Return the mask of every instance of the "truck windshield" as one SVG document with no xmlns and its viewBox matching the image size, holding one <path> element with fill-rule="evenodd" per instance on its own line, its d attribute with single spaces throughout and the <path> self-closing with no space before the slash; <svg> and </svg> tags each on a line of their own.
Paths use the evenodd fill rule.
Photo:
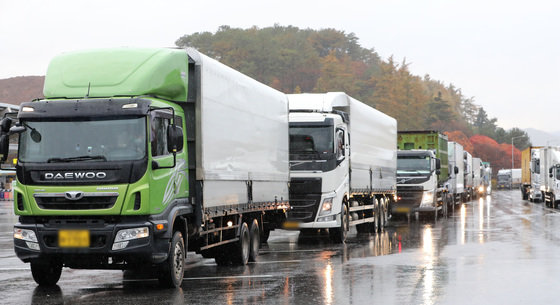
<svg viewBox="0 0 560 305">
<path fill-rule="evenodd" d="M 397 174 L 412 174 L 423 175 L 430 174 L 431 170 L 430 157 L 428 156 L 398 156 L 397 161 Z"/>
<path fill-rule="evenodd" d="M 146 157 L 146 117 L 137 118 L 92 120 L 44 121 L 27 121 L 22 123 L 27 129 L 20 134 L 19 145 L 19 160 L 23 162 L 89 162 L 131 160 L 138 160 Z"/>
<path fill-rule="evenodd" d="M 334 133 L 333 126 L 290 126 L 290 154 L 325 154 L 334 152 Z"/>
</svg>

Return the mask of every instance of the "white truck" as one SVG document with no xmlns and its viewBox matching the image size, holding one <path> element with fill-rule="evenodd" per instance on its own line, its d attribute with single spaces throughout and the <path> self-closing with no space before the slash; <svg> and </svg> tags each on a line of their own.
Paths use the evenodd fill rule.
<svg viewBox="0 0 560 305">
<path fill-rule="evenodd" d="M 540 188 L 543 195 L 544 201 L 547 207 L 557 208 L 560 201 L 560 147 L 547 146 L 540 149 Z"/>
<path fill-rule="evenodd" d="M 541 173 L 540 168 L 540 151 L 541 147 L 535 147 L 531 146 L 522 151 L 522 162 L 521 185 L 520 187 L 522 195 L 522 200 L 529 200 L 533 202 L 541 202 L 543 199 L 542 193 L 540 189 L 540 177 Z"/>
<path fill-rule="evenodd" d="M 474 196 L 473 174 L 472 169 L 472 156 L 468 151 L 464 151 L 464 160 L 463 158 L 464 166 L 464 191 L 463 202 L 467 202 L 473 198 Z"/>
<path fill-rule="evenodd" d="M 474 198 L 475 197 L 477 198 L 485 195 L 485 190 L 483 181 L 482 176 L 483 178 L 483 172 L 484 166 L 483 168 L 482 160 L 479 158 L 473 157 L 472 160 L 473 185 Z"/>
<path fill-rule="evenodd" d="M 517 188 L 520 186 L 521 182 L 522 172 L 521 168 L 517 168 L 519 169 L 502 169 L 498 171 L 497 178 L 497 188 L 500 189 L 506 188 L 509 189 Z"/>
<path fill-rule="evenodd" d="M 464 152 L 463 147 L 461 144 L 454 142 L 448 142 L 449 173 L 450 177 L 447 183 L 449 193 L 451 199 L 453 203 L 461 201 L 464 195 L 465 189 L 465 179 L 464 175 L 465 171 L 464 156 Z"/>
<path fill-rule="evenodd" d="M 284 228 L 305 231 L 327 228 L 332 239 L 337 242 L 344 242 L 350 227 L 355 225 L 359 233 L 372 232 L 381 229 L 389 218 L 391 206 L 396 193 L 396 171 L 397 123 L 395 119 L 384 114 L 341 92 L 330 92 L 321 94 L 294 94 L 288 95 L 290 111 L 290 210 Z"/>
</svg>

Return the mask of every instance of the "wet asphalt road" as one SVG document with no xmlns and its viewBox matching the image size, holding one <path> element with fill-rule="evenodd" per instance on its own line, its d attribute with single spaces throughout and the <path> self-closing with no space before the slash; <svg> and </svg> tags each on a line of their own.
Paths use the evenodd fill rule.
<svg viewBox="0 0 560 305">
<path fill-rule="evenodd" d="M 326 236 L 299 237 L 297 232 L 273 231 L 268 244 L 262 248 L 257 262 L 244 267 L 217 267 L 214 261 L 189 252 L 188 264 L 181 289 L 160 289 L 155 280 L 130 276 L 123 277 L 122 271 L 64 269 L 57 287 L 49 289 L 38 288 L 31 276 L 28 264 L 21 263 L 12 252 L 12 225 L 16 219 L 12 211 L 11 202 L 0 201 L 0 303 L 6 304 L 374 304 L 552 304 L 560 302 L 560 211 L 546 208 L 541 204 L 522 201 L 519 191 L 498 191 L 488 197 L 457 206 L 453 214 L 434 223 L 433 220 L 392 220 L 383 233 L 359 237 L 352 230 L 346 245 L 331 244 Z"/>
</svg>

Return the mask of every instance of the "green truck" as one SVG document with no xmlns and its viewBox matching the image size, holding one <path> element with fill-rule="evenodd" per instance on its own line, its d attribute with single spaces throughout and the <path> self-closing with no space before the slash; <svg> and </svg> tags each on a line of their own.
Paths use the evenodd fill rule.
<svg viewBox="0 0 560 305">
<path fill-rule="evenodd" d="M 426 131 L 398 131 L 397 174 L 397 202 L 393 209 L 393 213 L 401 213 L 409 215 L 416 212 L 433 214 L 435 220 L 440 212 L 447 213 L 448 194 L 444 184 L 449 180 L 448 163 L 448 139 L 446 135 L 436 131 L 430 130 Z"/>
<path fill-rule="evenodd" d="M 19 153 L 16 167 L 17 183 L 14 189 L 14 213 L 20 217 L 14 228 L 14 245 L 16 254 L 22 261 L 30 263 L 34 280 L 41 285 L 54 285 L 59 279 L 62 268 L 142 270 L 151 269 L 163 285 L 177 288 L 182 282 L 186 255 L 189 250 L 214 258 L 218 265 L 243 265 L 257 257 L 260 244 L 268 238 L 270 231 L 282 225 L 289 207 L 289 152 L 288 101 L 285 95 L 238 72 L 192 49 L 151 49 L 122 48 L 72 52 L 60 55 L 51 61 L 46 75 L 43 99 L 22 104 L 16 120 L 6 117 L 1 121 L 0 150 L 6 160 L 9 135 L 19 134 Z"/>
</svg>

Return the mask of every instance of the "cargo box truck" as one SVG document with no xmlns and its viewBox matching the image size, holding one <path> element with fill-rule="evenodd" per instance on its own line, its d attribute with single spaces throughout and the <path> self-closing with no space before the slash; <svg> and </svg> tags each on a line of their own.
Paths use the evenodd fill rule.
<svg viewBox="0 0 560 305">
<path fill-rule="evenodd" d="M 540 190 L 540 149 L 543 147 L 529 147 L 522 151 L 521 176 L 521 185 L 520 187 L 523 200 L 529 200 L 535 202 L 540 202 L 543 200 L 542 193 Z"/>
<path fill-rule="evenodd" d="M 290 119 L 290 209 L 285 228 L 299 230 L 303 232 L 320 229 L 328 229 L 331 238 L 337 242 L 344 242 L 350 227 L 355 225 L 359 233 L 374 232 L 381 229 L 388 220 L 396 192 L 396 170 L 397 124 L 396 120 L 342 92 L 331 92 L 320 94 L 289 94 Z"/>
<path fill-rule="evenodd" d="M 257 257 L 261 239 L 266 240 L 268 233 L 283 222 L 289 203 L 288 102 L 286 96 L 192 49 L 146 49 L 125 48 L 74 52 L 61 55 L 51 61 L 45 78 L 44 99 L 21 104 L 16 126 L 7 118 L 2 121 L 0 143 L 4 157 L 7 151 L 6 140 L 8 133 L 19 133 L 19 156 L 16 168 L 17 184 L 14 188 L 14 212 L 20 217 L 14 228 L 14 245 L 16 254 L 22 261 L 30 263 L 33 277 L 39 285 L 54 285 L 59 279 L 62 267 L 96 269 L 153 269 L 162 284 L 173 287 L 181 285 L 187 250 L 193 250 L 207 257 L 214 257 L 218 265 L 243 265 Z"/>
<path fill-rule="evenodd" d="M 436 220 L 438 213 L 442 212 L 447 213 L 447 190 L 444 185 L 449 180 L 448 168 L 449 164 L 448 157 L 448 140 L 446 135 L 435 131 L 399 131 L 398 135 L 397 188 L 397 195 L 398 199 L 394 207 L 394 213 L 400 213 L 410 215 L 415 212 L 432 214 Z"/>
<path fill-rule="evenodd" d="M 540 156 L 540 187 L 544 201 L 547 207 L 557 208 L 560 201 L 560 147 L 545 146 L 539 150 Z"/>
<path fill-rule="evenodd" d="M 485 192 L 486 195 L 490 195 L 492 190 L 492 170 L 491 166 L 489 162 L 482 162 L 483 169 L 482 174 L 482 181 L 484 186 Z M 520 178 L 520 171 L 517 180 L 517 186 L 519 186 Z"/>
<path fill-rule="evenodd" d="M 469 152 L 465 151 L 464 152 L 464 162 L 465 170 L 464 175 L 465 191 L 463 201 L 467 202 L 473 198 L 474 194 L 473 180 L 472 161 L 472 156 Z"/>
<path fill-rule="evenodd" d="M 465 190 L 464 185 L 464 156 L 463 146 L 461 144 L 454 142 L 448 142 L 449 175 L 449 179 L 446 185 L 448 186 L 448 191 L 451 199 L 453 203 L 461 201 L 464 195 Z"/>
<path fill-rule="evenodd" d="M 479 158 L 473 157 L 472 160 L 473 185 L 474 197 L 477 198 L 481 197 L 481 196 L 485 195 L 485 190 L 482 177 L 483 177 L 483 172 L 484 168 L 483 167 L 482 160 Z"/>
<path fill-rule="evenodd" d="M 500 189 L 505 189 L 503 188 L 510 189 L 519 188 L 521 183 L 522 177 L 522 169 L 502 169 L 498 171 L 497 178 L 497 188 Z"/>
</svg>

